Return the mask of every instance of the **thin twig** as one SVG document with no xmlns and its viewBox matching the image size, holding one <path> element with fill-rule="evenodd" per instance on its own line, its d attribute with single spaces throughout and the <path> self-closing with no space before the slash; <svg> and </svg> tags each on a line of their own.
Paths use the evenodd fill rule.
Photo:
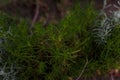
<svg viewBox="0 0 120 80">
<path fill-rule="evenodd" d="M 34 24 L 36 21 L 39 14 L 39 0 L 36 0 L 36 8 L 34 16 L 32 22 L 31 26 L 34 26 Z"/>
<path fill-rule="evenodd" d="M 31 23 L 30 29 L 30 33 L 32 33 L 32 30 L 37 19 L 39 15 L 39 0 L 36 0 L 36 8 L 34 16 Z"/>
<path fill-rule="evenodd" d="M 77 50 L 72 52 L 73 54 L 81 51 L 82 50 Z"/>
<path fill-rule="evenodd" d="M 79 76 L 76 80 L 79 80 L 80 79 L 82 75 L 85 70 L 86 66 L 87 68 L 88 63 L 88 59 L 86 59 L 86 62 Z"/>
<path fill-rule="evenodd" d="M 111 77 L 111 80 L 114 80 L 112 73 L 110 77 Z"/>
<path fill-rule="evenodd" d="M 104 0 L 103 3 L 103 9 L 105 9 L 107 4 L 107 0 Z"/>
</svg>

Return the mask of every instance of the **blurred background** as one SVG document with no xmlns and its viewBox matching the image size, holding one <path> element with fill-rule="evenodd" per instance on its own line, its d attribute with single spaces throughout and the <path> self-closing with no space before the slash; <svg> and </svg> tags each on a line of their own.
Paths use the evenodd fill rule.
<svg viewBox="0 0 120 80">
<path fill-rule="evenodd" d="M 23 18 L 28 20 L 32 20 L 34 22 L 39 21 L 45 24 L 52 23 L 56 24 L 56 23 L 68 13 L 69 13 L 69 9 L 73 7 L 73 5 L 77 2 L 75 1 L 79 1 L 83 7 L 92 0 L 0 0 L 0 11 L 1 11 L 9 15 L 14 18 Z M 93 2 L 98 10 L 99 9 L 102 7 L 103 0 L 94 0 Z"/>
<path fill-rule="evenodd" d="M 1 11 L 9 15 L 14 18 L 23 18 L 29 21 L 32 21 L 34 23 L 37 21 L 41 22 L 45 25 L 49 23 L 52 23 L 57 24 L 59 20 L 63 18 L 68 12 L 69 14 L 69 9 L 73 7 L 74 4 L 75 6 L 76 1 L 80 2 L 82 7 L 83 7 L 92 1 L 95 9 L 99 10 L 102 9 L 103 5 L 103 2 L 106 0 L 0 0 L 0 11 Z M 120 0 L 107 0 L 107 2 L 108 4 L 115 3 Z"/>
</svg>

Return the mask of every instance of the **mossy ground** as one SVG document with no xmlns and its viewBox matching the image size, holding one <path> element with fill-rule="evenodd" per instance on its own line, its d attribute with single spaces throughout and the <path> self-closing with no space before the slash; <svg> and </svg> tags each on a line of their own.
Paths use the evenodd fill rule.
<svg viewBox="0 0 120 80">
<path fill-rule="evenodd" d="M 94 25 L 97 18 L 98 14 L 93 8 L 91 5 L 84 7 L 86 8 L 81 8 L 79 4 L 75 4 L 77 5 L 73 8 L 71 10 L 68 14 L 58 25 L 54 25 L 50 24 L 45 29 L 40 23 L 36 23 L 34 27 L 35 28 L 33 34 L 31 35 L 28 34 L 29 27 L 26 21 L 24 20 L 20 22 L 17 22 L 6 16 L 2 14 L 0 16 L 0 25 L 2 32 L 0 32 L 0 38 L 5 38 L 5 40 L 2 46 L 3 46 L 5 51 L 7 55 L 6 56 L 2 56 L 4 61 L 9 66 L 10 64 L 14 64 L 18 67 L 20 67 L 19 71 L 17 75 L 18 80 L 69 80 L 69 78 L 71 78 L 75 79 L 80 75 L 82 71 L 84 66 L 88 59 L 88 63 L 82 75 L 86 77 L 98 74 L 97 70 L 98 71 L 102 74 L 106 73 L 111 69 L 115 68 L 119 68 L 120 61 L 120 30 L 119 26 L 116 26 L 112 33 L 112 35 L 108 38 L 107 43 L 100 46 L 97 46 L 94 41 L 94 39 L 92 33 L 93 28 L 94 30 Z M 10 30 L 8 34 L 5 33 L 9 30 L 10 27 Z M 3 35 L 6 34 L 5 36 Z"/>
</svg>

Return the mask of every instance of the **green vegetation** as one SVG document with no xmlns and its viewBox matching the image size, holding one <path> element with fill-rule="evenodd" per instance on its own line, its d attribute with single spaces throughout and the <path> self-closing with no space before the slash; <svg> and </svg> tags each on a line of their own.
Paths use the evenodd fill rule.
<svg viewBox="0 0 120 80">
<path fill-rule="evenodd" d="M 82 76 L 90 76 L 95 74 L 98 70 L 102 73 L 106 72 L 113 68 L 118 68 L 119 66 L 120 60 L 119 62 L 120 56 L 120 26 L 116 26 L 113 30 L 111 36 L 108 38 L 106 43 L 99 46 L 96 43 L 93 37 L 93 31 L 92 31 L 95 27 L 95 22 L 97 18 L 98 14 L 92 7 L 91 5 L 87 6 L 84 8 L 80 8 L 80 5 L 77 4 L 68 14 L 58 25 L 52 25 L 52 24 L 46 27 L 46 28 L 42 27 L 40 23 L 36 23 L 35 25 L 35 29 L 32 35 L 28 34 L 29 27 L 27 23 L 23 20 L 19 22 L 12 19 L 1 13 L 0 16 L 0 37 L 1 43 L 0 43 L 2 63 L 1 61 L 0 66 L 4 67 L 4 71 L 8 76 L 6 77 L 4 73 L 2 77 L 8 79 L 17 78 L 17 80 L 68 80 L 70 77 L 74 79 L 78 78 L 78 76 L 83 72 Z M 15 75 L 9 75 L 8 73 L 10 72 L 14 74 Z M 13 69 L 13 72 L 11 72 L 11 69 Z M 4 53 L 1 52 L 3 51 Z M 10 67 L 13 66 L 12 68 Z M 86 67 L 85 69 L 83 68 Z M 5 68 L 10 68 L 8 69 Z"/>
</svg>

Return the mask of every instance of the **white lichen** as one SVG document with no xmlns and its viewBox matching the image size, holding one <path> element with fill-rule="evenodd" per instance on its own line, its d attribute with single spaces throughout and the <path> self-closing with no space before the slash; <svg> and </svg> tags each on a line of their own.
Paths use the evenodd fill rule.
<svg viewBox="0 0 120 80">
<path fill-rule="evenodd" d="M 115 26 L 120 24 L 120 7 L 118 6 L 119 4 L 120 6 L 120 1 L 118 1 L 117 0 L 118 5 L 113 4 L 111 4 L 107 5 L 107 0 L 104 0 L 103 8 L 101 9 L 100 16 L 102 16 L 102 19 L 98 19 L 98 20 L 95 25 L 95 27 L 97 28 L 93 29 L 94 39 L 95 37 L 95 42 L 98 44 L 103 44 L 107 42 L 107 40 L 111 34 L 113 29 Z M 118 10 L 116 11 L 109 11 L 111 12 L 111 16 L 107 16 L 109 15 L 105 12 L 106 7 L 107 8 L 111 6 L 114 7 Z"/>
<path fill-rule="evenodd" d="M 18 68 L 17 66 L 16 68 L 14 63 L 12 63 L 8 65 L 7 64 L 6 60 L 5 60 L 1 57 L 4 57 L 6 53 L 6 55 L 8 55 L 5 50 L 4 44 L 3 44 L 6 40 L 7 42 L 7 36 L 10 35 L 8 36 L 13 36 L 11 27 L 9 27 L 7 31 L 4 31 L 2 26 L 1 28 L 0 26 L 0 65 L 1 63 L 0 68 L 0 80 L 17 80 L 16 74 L 17 74 L 19 69 Z"/>
<path fill-rule="evenodd" d="M 0 68 L 0 75 L 2 78 L 2 80 L 17 80 L 16 75 L 18 72 L 17 70 L 19 69 L 16 67 L 15 68 L 13 64 L 12 64 L 9 66 L 8 67 L 6 62 L 3 67 Z"/>
</svg>

